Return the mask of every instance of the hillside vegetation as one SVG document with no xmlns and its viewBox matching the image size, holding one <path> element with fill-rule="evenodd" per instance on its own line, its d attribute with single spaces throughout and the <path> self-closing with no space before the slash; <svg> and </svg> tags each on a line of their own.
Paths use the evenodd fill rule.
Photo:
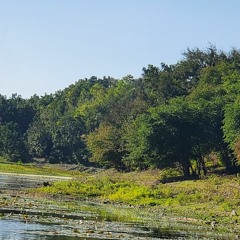
<svg viewBox="0 0 240 240">
<path fill-rule="evenodd" d="M 227 53 L 210 46 L 206 50 L 194 49 L 187 49 L 180 61 L 172 65 L 163 63 L 159 66 L 149 65 L 143 68 L 142 78 L 135 79 L 130 75 L 126 76 L 121 79 L 114 79 L 110 77 L 81 79 L 65 89 L 49 95 L 39 96 L 35 95 L 27 100 L 16 94 L 9 98 L 0 95 L 0 155 L 9 161 L 15 161 L 30 162 L 34 159 L 42 158 L 51 163 L 73 163 L 81 165 L 93 165 L 103 167 L 111 167 L 124 172 L 150 169 L 180 168 L 185 178 L 200 177 L 208 172 L 206 163 L 224 167 L 227 172 L 239 172 L 240 148 L 240 51 L 233 49 Z"/>
</svg>

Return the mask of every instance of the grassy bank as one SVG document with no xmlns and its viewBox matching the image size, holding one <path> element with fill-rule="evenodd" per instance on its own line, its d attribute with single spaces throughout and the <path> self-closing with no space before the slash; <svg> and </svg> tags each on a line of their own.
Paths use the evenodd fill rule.
<svg viewBox="0 0 240 240">
<path fill-rule="evenodd" d="M 47 165 L 43 166 L 20 164 L 0 163 L 0 172 L 36 174 L 43 175 L 68 176 L 74 176 L 73 180 L 56 182 L 49 186 L 32 190 L 34 194 L 43 193 L 51 196 L 55 196 L 59 199 L 64 199 L 64 196 L 70 196 L 74 203 L 74 197 L 91 200 L 106 204 L 109 208 L 111 204 L 127 206 L 136 210 L 145 209 L 150 215 L 167 216 L 182 221 L 198 222 L 198 224 L 206 224 L 220 230 L 239 232 L 240 214 L 240 177 L 237 175 L 222 175 L 212 174 L 202 179 L 196 180 L 180 180 L 180 174 L 177 170 L 170 169 L 162 171 L 158 170 L 150 170 L 143 172 L 120 173 L 115 170 L 105 170 L 100 172 L 90 173 L 67 170 L 56 165 L 54 166 Z"/>
<path fill-rule="evenodd" d="M 236 176 L 220 176 L 212 174 L 203 179 L 196 180 L 180 181 L 168 183 L 163 183 L 167 175 L 172 174 L 172 171 L 164 172 L 155 170 L 138 173 L 119 173 L 113 170 L 107 170 L 97 174 L 85 176 L 84 179 L 80 177 L 74 181 L 56 182 L 51 186 L 39 189 L 42 192 L 57 195 L 68 195 L 86 198 L 93 198 L 101 202 L 134 206 L 138 208 L 147 208 L 152 212 L 156 212 L 178 218 L 184 220 L 194 221 L 196 220 L 205 224 L 215 225 L 213 227 L 227 228 L 238 232 L 240 219 L 239 215 L 240 213 L 240 177 Z M 179 173 L 175 172 L 175 176 Z"/>
<path fill-rule="evenodd" d="M 74 171 L 64 168 L 59 165 L 53 165 L 43 164 L 45 165 L 31 164 L 13 163 L 4 161 L 0 161 L 0 172 L 5 173 L 25 174 L 43 175 L 60 176 L 72 176 L 79 175 L 79 173 L 78 171 Z"/>
</svg>

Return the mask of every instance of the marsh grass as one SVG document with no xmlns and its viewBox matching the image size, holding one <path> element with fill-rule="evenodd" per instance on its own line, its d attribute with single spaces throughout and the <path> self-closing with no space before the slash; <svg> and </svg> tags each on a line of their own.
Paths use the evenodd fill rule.
<svg viewBox="0 0 240 240">
<path fill-rule="evenodd" d="M 239 230 L 238 226 L 240 210 L 240 178 L 237 176 L 225 176 L 211 175 L 203 179 L 182 181 L 167 183 L 162 183 L 162 178 L 166 179 L 168 173 L 164 173 L 154 170 L 138 173 L 120 173 L 113 170 L 107 170 L 100 173 L 86 176 L 82 178 L 80 176 L 76 180 L 56 182 L 51 186 L 39 189 L 39 191 L 50 194 L 61 195 L 69 195 L 78 197 L 84 199 L 93 199 L 101 203 L 118 204 L 128 205 L 137 209 L 143 208 L 159 214 L 174 216 L 185 218 L 193 218 L 210 224 L 213 221 L 215 221 L 223 226 L 230 226 Z M 232 214 L 233 210 L 237 214 Z"/>
<path fill-rule="evenodd" d="M 37 174 L 41 175 L 72 176 L 73 180 L 55 182 L 49 186 L 37 189 L 33 189 L 34 194 L 46 194 L 60 200 L 64 196 L 68 196 L 75 199 L 90 200 L 107 206 L 107 210 L 112 205 L 127 206 L 135 209 L 137 214 L 134 215 L 132 210 L 120 215 L 114 207 L 114 211 L 102 211 L 100 215 L 107 219 L 113 216 L 120 218 L 136 219 L 136 216 L 143 212 L 142 209 L 147 209 L 147 212 L 163 216 L 167 215 L 179 218 L 192 218 L 205 223 L 211 223 L 213 220 L 223 227 L 236 231 L 240 230 L 238 223 L 240 223 L 240 177 L 237 175 L 227 176 L 221 176 L 212 174 L 202 179 L 196 180 L 177 181 L 172 182 L 173 179 L 180 179 L 178 170 L 167 169 L 163 171 L 157 170 L 150 170 L 142 172 L 121 173 L 113 169 L 90 173 L 71 172 L 51 166 L 37 166 L 29 164 L 14 164 L 2 162 L 0 165 L 0 172 Z M 74 201 L 73 208 L 76 204 Z"/>
<path fill-rule="evenodd" d="M 208 176 L 203 179 L 195 180 L 179 181 L 179 171 L 168 169 L 164 171 L 156 170 L 150 170 L 141 172 L 121 173 L 113 169 L 88 173 L 71 172 L 54 167 L 48 166 L 44 166 L 40 167 L 29 164 L 22 164 L 0 163 L 0 171 L 5 172 L 63 176 L 73 176 L 72 180 L 55 182 L 51 185 L 37 189 L 33 189 L 29 191 L 30 196 L 35 196 L 36 202 L 33 202 L 29 205 L 28 201 L 21 203 L 28 208 L 37 205 L 43 206 L 50 211 L 61 211 L 71 213 L 85 211 L 95 212 L 103 220 L 128 222 L 135 221 L 143 221 L 147 222 L 151 221 L 151 226 L 165 223 L 166 226 L 171 225 L 173 221 L 180 226 L 187 222 L 205 227 L 211 230 L 211 223 L 215 222 L 214 230 L 229 232 L 236 234 L 240 231 L 240 216 L 240 178 L 238 175 L 232 176 L 221 176 L 214 174 Z M 2 199 L 1 206 L 9 206 L 14 205 L 21 199 L 13 199 L 12 203 L 7 200 Z M 41 196 L 45 202 L 40 203 Z"/>
</svg>

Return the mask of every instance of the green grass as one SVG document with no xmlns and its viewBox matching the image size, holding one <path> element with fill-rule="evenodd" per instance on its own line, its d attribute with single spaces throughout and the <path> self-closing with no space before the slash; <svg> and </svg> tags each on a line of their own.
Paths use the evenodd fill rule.
<svg viewBox="0 0 240 240">
<path fill-rule="evenodd" d="M 32 164 L 12 163 L 4 161 L 0 161 L 0 172 L 7 173 L 27 174 L 42 175 L 62 176 L 72 176 L 79 175 L 79 172 L 73 172 L 65 170 L 52 166 L 49 165 L 39 166 Z"/>
<path fill-rule="evenodd" d="M 46 193 L 75 196 L 85 198 L 92 198 L 101 202 L 108 202 L 148 208 L 152 211 L 160 211 L 168 215 L 183 218 L 193 218 L 205 222 L 217 221 L 220 225 L 229 227 L 238 228 L 237 222 L 240 222 L 240 218 L 237 214 L 240 214 L 240 178 L 237 176 L 223 176 L 211 175 L 205 179 L 174 182 L 165 184 L 160 183 L 163 177 L 166 178 L 166 175 L 159 171 L 149 171 L 138 173 L 119 173 L 113 170 L 109 170 L 101 173 L 89 176 L 86 178 L 80 178 L 73 181 L 56 182 L 51 186 L 39 189 L 39 191 Z M 237 215 L 231 214 L 234 209 Z"/>
</svg>

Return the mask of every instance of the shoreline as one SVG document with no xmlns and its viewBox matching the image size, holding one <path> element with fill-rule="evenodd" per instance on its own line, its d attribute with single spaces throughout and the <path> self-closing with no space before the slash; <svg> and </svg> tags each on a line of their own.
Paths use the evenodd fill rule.
<svg viewBox="0 0 240 240">
<path fill-rule="evenodd" d="M 128 221 L 132 219 L 140 219 L 153 226 L 158 227 L 163 219 L 167 226 L 175 225 L 188 228 L 195 227 L 203 228 L 218 234 L 223 233 L 237 235 L 240 230 L 239 219 L 239 208 L 232 197 L 233 192 L 237 198 L 236 192 L 240 182 L 238 177 L 232 176 L 218 177 L 216 176 L 201 180 L 192 180 L 167 183 L 163 184 L 155 181 L 159 176 L 157 171 L 153 171 L 134 173 L 121 173 L 110 170 L 94 174 L 87 174 L 79 173 L 78 177 L 55 176 L 35 174 L 13 173 L 0 173 L 4 176 L 10 175 L 22 178 L 31 178 L 35 180 L 43 180 L 48 178 L 53 180 L 54 184 L 40 189 L 38 184 L 37 188 L 31 189 L 27 188 L 14 190 L 7 189 L 1 190 L 0 203 L 0 212 L 2 211 L 3 217 L 13 219 L 24 221 L 30 221 L 50 223 L 55 222 L 64 222 L 64 218 L 61 219 L 61 216 L 71 215 L 71 213 L 82 214 L 82 211 L 95 210 L 102 216 L 112 221 Z M 34 212 L 46 213 L 49 216 L 57 214 L 55 219 L 53 219 L 39 215 L 34 215 Z M 225 194 L 227 193 L 233 205 L 227 206 L 228 200 Z M 99 189 L 97 193 L 94 189 L 97 185 Z M 148 200 L 148 194 L 153 195 Z M 10 214 L 15 210 L 17 214 Z M 63 181 L 72 179 L 74 181 Z M 209 199 L 203 198 L 206 195 Z M 223 196 L 222 200 L 219 196 Z"/>
<path fill-rule="evenodd" d="M 73 177 L 61 176 L 48 175 L 36 174 L 30 174 L 18 173 L 4 172 L 0 172 L 0 175 L 11 175 L 16 176 L 31 177 L 38 177 L 45 178 L 60 179 L 69 180 L 73 179 Z"/>
<path fill-rule="evenodd" d="M 98 202 L 93 199 L 89 201 L 85 200 L 81 200 L 76 203 L 75 199 L 69 200 L 69 196 L 34 196 L 18 192 L 13 191 L 14 195 L 9 192 L 1 195 L 0 199 L 3 199 L 14 202 L 17 207 L 10 206 L 3 208 L 2 206 L 0 209 L 1 220 L 6 220 L 21 221 L 28 223 L 37 223 L 47 225 L 51 224 L 55 225 L 64 226 L 68 225 L 72 232 L 64 235 L 69 236 L 83 237 L 82 225 L 91 226 L 100 224 L 103 228 L 104 222 L 108 224 L 112 222 L 112 225 L 116 224 L 118 226 L 118 222 L 125 226 L 133 225 L 146 227 L 150 229 L 175 229 L 174 232 L 181 234 L 181 232 L 196 236 L 204 236 L 203 239 L 208 239 L 207 236 L 211 239 L 236 239 L 237 233 L 223 230 L 220 226 L 211 226 L 211 223 L 207 223 L 198 219 L 170 215 L 161 213 L 160 209 L 153 211 L 152 207 L 136 208 L 125 205 L 115 204 L 110 203 L 106 204 Z M 97 232 L 93 230 L 86 230 L 87 233 L 95 234 Z M 107 232 L 100 229 L 98 233 L 105 233 Z M 140 239 L 150 239 L 148 238 L 137 238 Z M 55 233 L 57 236 L 61 232 Z M 194 239 L 192 238 L 183 238 L 186 239 Z M 48 206 L 52 206 L 49 210 Z"/>
</svg>

